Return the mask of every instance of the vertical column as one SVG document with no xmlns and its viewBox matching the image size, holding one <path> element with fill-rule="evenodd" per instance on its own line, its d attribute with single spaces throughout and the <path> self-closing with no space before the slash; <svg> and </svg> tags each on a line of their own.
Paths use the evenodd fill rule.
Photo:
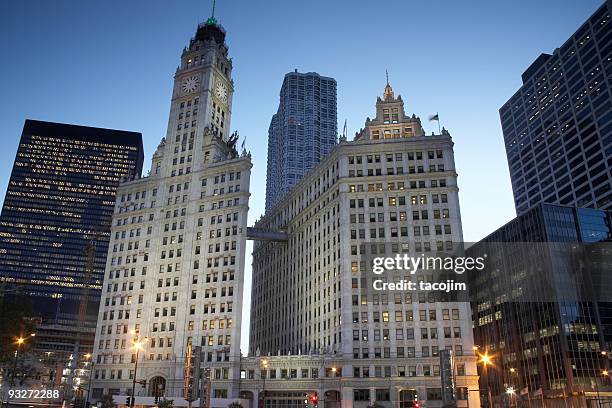
<svg viewBox="0 0 612 408">
<path fill-rule="evenodd" d="M 249 390 L 251 391 L 253 395 L 253 399 L 251 400 L 250 407 L 248 408 L 258 408 L 259 405 L 260 391 L 259 389 L 255 389 L 253 390 Z"/>
<path fill-rule="evenodd" d="M 341 408 L 352 408 L 353 406 L 353 387 L 344 387 L 344 385 L 341 391 Z"/>
<path fill-rule="evenodd" d="M 376 400 L 376 389 L 375 387 L 371 387 L 369 388 L 370 392 L 370 405 L 374 405 L 374 404 Z"/>
<path fill-rule="evenodd" d="M 318 408 L 329 408 L 326 406 L 325 397 L 325 393 L 324 395 L 325 390 L 322 385 L 315 391 L 317 392 L 318 400 L 318 405 L 317 403 Z"/>
</svg>

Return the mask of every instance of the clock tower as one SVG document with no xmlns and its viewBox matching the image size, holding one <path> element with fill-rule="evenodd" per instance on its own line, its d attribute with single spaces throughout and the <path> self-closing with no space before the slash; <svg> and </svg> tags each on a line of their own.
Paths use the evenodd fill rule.
<svg viewBox="0 0 612 408">
<path fill-rule="evenodd" d="M 226 32 L 213 16 L 199 26 L 195 35 L 183 50 L 180 63 L 175 72 L 171 106 L 166 137 L 155 154 L 160 160 L 162 155 L 168 159 L 176 149 L 182 150 L 190 146 L 195 147 L 194 151 L 200 151 L 203 145 L 211 143 L 215 139 L 221 142 L 227 142 L 230 136 L 231 106 L 233 93 L 232 62 L 228 55 L 228 48 L 225 42 Z M 206 155 L 193 155 L 193 163 L 192 170 L 202 169 L 204 161 L 226 153 L 213 148 Z M 156 175 L 172 176 L 172 165 L 158 160 L 152 170 Z"/>
<path fill-rule="evenodd" d="M 186 366 L 187 356 L 198 356 L 202 364 L 211 366 L 215 392 L 218 406 L 226 406 L 239 396 L 240 366 L 240 342 L 244 269 L 251 161 L 250 154 L 236 152 L 237 132 L 230 134 L 231 105 L 233 92 L 232 64 L 225 41 L 226 31 L 211 17 L 197 28 L 196 32 L 182 52 L 180 64 L 175 73 L 167 132 L 152 157 L 151 173 L 146 177 L 124 182 L 118 188 L 103 286 L 105 290 L 99 313 L 94 354 L 96 369 L 93 383 L 96 394 L 118 389 L 121 395 L 131 395 L 135 378 L 146 381 L 146 388 L 136 394 L 136 405 L 148 404 L 151 396 L 164 396 L 188 404 L 183 399 L 197 400 L 197 377 Z M 132 345 L 142 345 L 143 353 L 135 353 Z"/>
</svg>

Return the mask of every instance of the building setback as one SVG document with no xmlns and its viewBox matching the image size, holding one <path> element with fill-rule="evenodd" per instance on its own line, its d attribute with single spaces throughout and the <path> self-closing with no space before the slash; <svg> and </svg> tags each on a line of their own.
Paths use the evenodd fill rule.
<svg viewBox="0 0 612 408">
<path fill-rule="evenodd" d="M 376 292 L 372 290 L 371 257 L 422 254 L 433 255 L 449 250 L 463 239 L 452 140 L 446 129 L 439 135 L 426 136 L 417 116 L 405 116 L 403 101 L 387 83 L 383 97 L 377 99 L 375 119 L 369 119 L 353 141 L 343 140 L 254 225 L 262 230 L 287 231 L 287 241 L 255 242 L 253 256 L 253 285 L 251 303 L 250 356 L 327 355 L 326 373 L 311 373 L 296 365 L 297 378 L 307 383 L 314 374 L 328 379 L 333 368 L 342 379 L 340 386 L 322 385 L 323 390 L 330 389 L 332 402 L 341 394 L 342 406 L 366 406 L 375 402 L 388 406 L 412 406 L 415 398 L 429 406 L 442 406 L 440 383 L 440 351 L 449 350 L 454 354 L 458 404 L 466 407 L 467 388 L 477 389 L 476 360 L 474 356 L 469 303 L 462 301 L 441 301 L 431 292 Z M 265 399 L 283 400 L 282 391 L 269 383 Z M 386 278 L 390 282 L 407 277 L 398 272 Z M 470 406 L 478 406 L 478 395 L 470 392 Z"/>
<path fill-rule="evenodd" d="M 612 237 L 612 212 L 594 209 L 568 207 L 549 204 L 539 204 L 497 230 L 467 250 L 469 256 L 477 257 L 487 253 L 486 269 L 479 273 L 469 275 L 474 325 L 474 339 L 481 353 L 492 356 L 493 366 L 481 378 L 481 389 L 490 388 L 494 400 L 500 404 L 507 400 L 507 388 L 513 388 L 523 399 L 550 400 L 547 404 L 575 406 L 589 406 L 584 399 L 612 398 L 609 380 L 604 373 L 610 368 L 607 353 L 612 347 L 612 286 L 609 280 L 610 244 Z M 598 245 L 592 245 L 601 241 L 608 241 Z"/>
<path fill-rule="evenodd" d="M 189 351 L 212 369 L 211 376 L 215 381 L 212 391 L 213 403 L 228 406 L 225 398 L 238 398 L 240 346 L 244 262 L 251 162 L 249 153 L 236 151 L 237 134 L 229 134 L 233 91 L 232 62 L 228 55 L 224 29 L 212 18 L 198 26 L 196 33 L 182 53 L 180 65 L 175 74 L 167 134 L 153 155 L 150 176 L 120 184 L 115 205 L 95 342 L 92 399 L 99 399 L 103 393 L 131 395 L 134 377 L 147 383 L 136 388 L 136 405 L 153 404 L 153 396 L 164 396 L 178 401 L 185 397 L 186 360 Z M 194 397 L 199 388 L 192 384 Z M 143 348 L 138 353 L 135 344 L 140 344 Z"/>
<path fill-rule="evenodd" d="M 35 349 L 51 353 L 54 360 L 63 361 L 68 354 L 91 352 L 100 297 L 112 215 L 117 187 L 122 179 L 140 177 L 143 158 L 142 137 L 140 133 L 30 120 L 26 120 L 9 182 L 0 220 L 0 281 L 11 294 L 15 288 L 20 292 L 15 296 L 26 296 L 32 301 L 33 315 L 38 321 Z"/>
<path fill-rule="evenodd" d="M 500 109 L 500 115 L 517 213 L 522 214 L 538 203 L 542 202 L 581 207 L 612 209 L 612 25 L 611 21 L 612 1 L 606 1 L 563 45 L 551 54 L 541 54 L 522 75 L 523 85 Z"/>
<path fill-rule="evenodd" d="M 280 94 L 280 102 L 277 112 L 272 118 L 269 129 L 268 140 L 268 153 L 266 187 L 266 209 L 273 207 L 305 174 L 322 160 L 337 143 L 337 126 L 336 81 L 332 78 L 321 76 L 316 73 L 299 73 L 295 71 L 285 75 Z"/>
</svg>

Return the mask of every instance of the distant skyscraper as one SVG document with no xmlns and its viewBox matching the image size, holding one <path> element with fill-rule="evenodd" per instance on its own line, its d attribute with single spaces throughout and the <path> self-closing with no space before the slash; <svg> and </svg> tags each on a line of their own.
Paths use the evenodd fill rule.
<svg viewBox="0 0 612 408">
<path fill-rule="evenodd" d="M 612 24 L 610 20 L 612 1 L 607 1 L 559 48 L 551 54 L 543 54 L 522 74 L 523 86 L 500 110 L 500 114 L 517 213 L 521 214 L 540 202 L 554 203 L 565 205 L 606 209 L 612 208 L 612 72 L 611 58 L 612 48 Z"/>
<path fill-rule="evenodd" d="M 330 151 L 337 142 L 337 126 L 336 81 L 332 78 L 320 76 L 316 73 L 300 73 L 296 71 L 285 75 L 280 94 L 280 104 L 277 112 L 272 118 L 269 130 L 268 143 L 268 154 L 266 188 L 266 210 L 270 209 L 311 169 Z"/>
<path fill-rule="evenodd" d="M 142 135 L 138 133 L 30 120 L 26 119 L 0 218 L 0 282 L 9 287 L 16 287 L 32 299 L 34 316 L 42 318 L 36 347 L 43 350 L 73 352 L 76 336 L 73 331 L 79 327 L 88 333 L 80 342 L 80 347 L 91 350 L 93 335 L 99 303 L 116 190 L 122 178 L 140 176 L 143 162 Z M 82 293 L 88 298 L 87 309 L 83 309 L 80 301 Z M 77 324 L 80 307 L 84 322 Z"/>
</svg>

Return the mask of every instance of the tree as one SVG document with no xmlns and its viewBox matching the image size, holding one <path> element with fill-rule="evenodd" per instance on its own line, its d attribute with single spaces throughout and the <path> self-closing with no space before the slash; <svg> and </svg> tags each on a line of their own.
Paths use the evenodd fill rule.
<svg viewBox="0 0 612 408">
<path fill-rule="evenodd" d="M 163 400 L 159 401 L 158 405 L 157 403 L 158 408 L 172 408 L 173 406 L 173 400 L 169 400 L 164 398 Z"/>
<path fill-rule="evenodd" d="M 19 294 L 15 294 L 5 297 L 2 286 L 0 289 L 0 316 L 3 316 L 0 320 L 0 362 L 7 362 L 12 361 L 16 347 L 15 341 L 18 336 L 26 336 L 34 332 L 35 328 L 34 320 L 30 317 L 32 308 L 30 298 Z M 28 338 L 20 348 L 20 353 L 27 352 L 31 345 L 32 339 Z"/>
<path fill-rule="evenodd" d="M 113 398 L 112 394 L 104 394 L 100 399 L 101 408 L 116 408 L 117 406 L 113 399 Z"/>
</svg>

